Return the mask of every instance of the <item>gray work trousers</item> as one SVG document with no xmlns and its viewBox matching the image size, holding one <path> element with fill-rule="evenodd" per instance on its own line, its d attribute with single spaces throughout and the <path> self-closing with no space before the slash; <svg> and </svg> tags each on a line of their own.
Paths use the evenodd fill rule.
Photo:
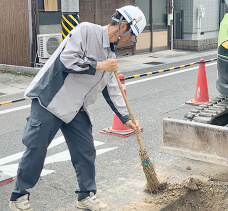
<svg viewBox="0 0 228 211">
<path fill-rule="evenodd" d="M 69 149 L 73 166 L 76 172 L 79 189 L 76 193 L 78 194 L 78 200 L 81 200 L 89 195 L 89 192 L 96 192 L 95 173 L 95 162 L 96 152 L 92 135 L 92 126 L 89 118 L 86 112 L 81 109 L 72 121 L 67 124 L 45 109 L 40 105 L 37 99 L 32 99 L 31 113 L 24 131 L 22 141 L 27 148 L 21 159 L 18 169 L 15 189 L 12 193 L 11 199 L 15 200 L 20 196 L 28 193 L 26 190 L 34 187 L 38 180 L 42 171 L 48 147 L 59 129 L 62 131 Z"/>
</svg>

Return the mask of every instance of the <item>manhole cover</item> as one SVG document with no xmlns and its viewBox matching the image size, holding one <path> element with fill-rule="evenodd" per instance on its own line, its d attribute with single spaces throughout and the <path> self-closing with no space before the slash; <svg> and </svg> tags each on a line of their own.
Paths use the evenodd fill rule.
<svg viewBox="0 0 228 211">
<path fill-rule="evenodd" d="M 144 64 L 157 65 L 163 64 L 163 62 L 147 62 L 149 63 L 144 63 Z"/>
</svg>

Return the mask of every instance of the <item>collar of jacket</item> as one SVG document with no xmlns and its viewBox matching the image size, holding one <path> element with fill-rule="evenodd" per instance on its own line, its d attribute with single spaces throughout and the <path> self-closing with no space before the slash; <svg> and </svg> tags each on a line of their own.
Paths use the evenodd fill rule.
<svg viewBox="0 0 228 211">
<path fill-rule="evenodd" d="M 103 47 L 105 48 L 109 48 L 110 47 L 109 38 L 108 29 L 108 25 L 104 26 L 103 27 Z"/>
</svg>

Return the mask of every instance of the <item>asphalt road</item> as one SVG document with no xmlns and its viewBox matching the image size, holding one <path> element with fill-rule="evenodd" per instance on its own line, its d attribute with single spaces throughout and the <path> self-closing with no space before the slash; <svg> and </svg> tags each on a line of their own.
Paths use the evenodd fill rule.
<svg viewBox="0 0 228 211">
<path fill-rule="evenodd" d="M 208 176 L 207 173 L 210 165 L 202 162 L 171 156 L 160 152 L 160 148 L 162 144 L 162 122 L 163 118 L 168 117 L 183 119 L 185 113 L 194 107 L 185 104 L 185 102 L 194 98 L 198 70 L 198 66 L 196 65 L 178 70 L 130 80 L 126 81 L 126 87 L 129 103 L 136 119 L 139 119 L 144 131 L 141 135 L 143 143 L 156 167 L 156 171 L 160 180 L 165 180 L 169 182 L 174 182 L 186 179 L 192 175 Z M 93 129 L 94 139 L 97 146 L 96 175 L 98 194 L 99 198 L 109 204 L 112 210 L 120 211 L 124 205 L 138 201 L 144 196 L 143 187 L 146 183 L 138 153 L 139 149 L 137 141 L 135 136 L 123 138 L 101 134 L 100 130 L 111 126 L 113 114 L 101 95 L 100 95 L 95 104 L 90 107 L 94 125 Z M 68 211 L 75 210 L 75 200 L 76 196 L 74 192 L 77 187 L 77 183 L 74 171 L 67 153 L 67 147 L 62 138 L 60 131 L 56 136 L 52 146 L 48 151 L 44 174 L 35 187 L 31 191 L 31 204 L 35 211 Z M 15 174 L 20 155 L 26 149 L 21 142 L 22 133 L 30 110 L 29 106 L 30 100 L 6 105 L 0 107 L 0 170 L 10 174 Z M 11 100 L 23 97 L 24 88 L 33 79 L 23 76 L 17 76 L 3 73 L 0 77 L 4 78 L 0 92 L 0 102 Z M 217 74 L 217 69 L 216 62 L 209 62 L 206 67 L 209 95 L 211 99 L 219 95 L 215 87 Z M 15 181 L 0 187 L 0 211 L 9 211 L 8 204 L 10 195 L 15 183 Z M 187 60 L 183 61 L 177 61 L 173 64 L 165 64 L 158 66 L 153 66 L 149 69 L 145 69 L 135 72 L 125 73 L 125 76 L 142 73 L 173 66 L 177 66 L 191 62 Z M 192 165 L 192 171 L 186 170 L 188 165 Z M 26 109 L 21 107 L 26 105 Z"/>
</svg>

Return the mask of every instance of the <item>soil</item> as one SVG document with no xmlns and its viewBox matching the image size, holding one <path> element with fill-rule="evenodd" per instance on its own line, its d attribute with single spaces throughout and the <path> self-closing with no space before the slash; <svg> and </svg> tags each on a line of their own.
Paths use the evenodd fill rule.
<svg viewBox="0 0 228 211">
<path fill-rule="evenodd" d="M 212 178 L 208 181 L 203 181 L 199 179 L 193 178 L 189 178 L 189 181 L 184 181 L 180 183 L 170 184 L 163 184 L 163 190 L 161 190 L 155 194 L 149 194 L 139 202 L 135 204 L 129 204 L 124 207 L 123 211 L 131 211 L 135 210 L 146 211 L 213 211 L 228 211 L 228 179 L 227 175 L 219 175 L 218 178 Z"/>
</svg>

